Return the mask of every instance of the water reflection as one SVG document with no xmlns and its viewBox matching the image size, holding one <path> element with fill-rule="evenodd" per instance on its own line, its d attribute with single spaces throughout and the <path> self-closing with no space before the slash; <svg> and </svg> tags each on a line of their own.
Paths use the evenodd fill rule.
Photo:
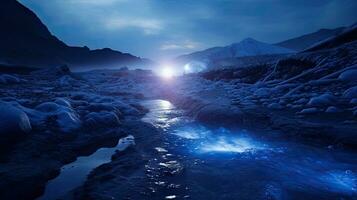
<svg viewBox="0 0 357 200">
<path fill-rule="evenodd" d="M 111 161 L 111 156 L 117 151 L 122 151 L 130 146 L 135 144 L 134 136 L 130 135 L 120 139 L 116 147 L 110 148 L 100 148 L 94 153 L 88 156 L 78 157 L 76 161 L 73 162 L 62 167 L 59 175 L 54 179 L 49 181 L 46 187 L 44 194 L 36 200 L 53 200 L 58 198 L 64 195 L 68 192 L 81 185 L 85 180 L 90 171 L 99 166 L 103 164 Z"/>
<path fill-rule="evenodd" d="M 228 199 L 332 199 L 350 198 L 357 195 L 357 161 L 354 154 L 346 152 L 337 152 L 327 149 L 313 147 L 283 140 L 271 140 L 255 137 L 249 132 L 244 130 L 208 127 L 203 124 L 189 120 L 181 116 L 179 112 L 168 102 L 160 100 L 146 103 L 150 111 L 143 119 L 164 130 L 163 137 L 168 139 L 165 145 L 154 148 L 162 160 L 157 165 L 174 172 L 184 170 L 184 177 L 190 177 L 190 191 L 198 191 L 189 195 L 194 199 L 205 199 L 204 193 L 208 193 L 212 199 L 224 199 L 221 192 L 229 194 Z M 182 157 L 182 160 L 176 161 L 177 157 Z M 263 133 L 272 134 L 267 132 Z"/>
</svg>

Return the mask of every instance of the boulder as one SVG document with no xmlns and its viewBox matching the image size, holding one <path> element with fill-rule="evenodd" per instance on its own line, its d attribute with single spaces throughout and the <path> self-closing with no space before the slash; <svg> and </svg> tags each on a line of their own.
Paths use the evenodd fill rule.
<svg viewBox="0 0 357 200">
<path fill-rule="evenodd" d="M 35 107 L 35 109 L 36 115 L 33 116 L 39 120 L 35 120 L 40 122 L 36 123 L 38 124 L 42 124 L 40 123 L 45 122 L 47 121 L 44 119 L 55 116 L 56 121 L 58 126 L 61 130 L 65 132 L 69 132 L 78 128 L 80 128 L 81 124 L 81 122 L 76 112 L 70 107 L 70 103 L 68 102 L 64 99 L 56 99 L 55 102 L 46 102 L 39 105 Z"/>
<path fill-rule="evenodd" d="M 314 114 L 319 112 L 319 110 L 317 108 L 313 107 L 311 108 L 307 108 L 300 111 L 299 114 Z"/>
<path fill-rule="evenodd" d="M 270 95 L 270 90 L 267 88 L 261 88 L 257 89 L 254 93 L 254 95 L 258 96 L 259 97 L 269 97 Z"/>
<path fill-rule="evenodd" d="M 10 139 L 12 140 L 14 139 L 16 140 L 20 138 L 30 132 L 32 129 L 29 119 L 26 113 L 20 109 L 10 104 L 6 103 L 0 103 L 0 140 L 2 141 Z"/>
<path fill-rule="evenodd" d="M 277 103 L 272 103 L 267 106 L 267 107 L 271 109 L 278 110 L 280 110 L 284 108 L 281 104 Z"/>
<path fill-rule="evenodd" d="M 327 94 L 323 94 L 315 97 L 312 97 L 308 103 L 308 105 L 314 106 L 321 107 L 334 104 L 336 100 L 336 99 L 333 95 L 326 93 Z"/>
<path fill-rule="evenodd" d="M 340 80 L 345 82 L 349 82 L 352 83 L 357 82 L 357 69 L 349 69 L 351 70 L 347 70 L 340 74 L 338 78 Z"/>
<path fill-rule="evenodd" d="M 352 99 L 353 98 L 357 98 L 357 86 L 353 86 L 355 87 L 352 87 L 348 89 L 343 93 L 343 97 Z"/>
<path fill-rule="evenodd" d="M 4 74 L 2 75 L 0 75 L 0 84 L 10 84 L 19 83 L 22 81 L 17 77 L 12 75 Z"/>
<path fill-rule="evenodd" d="M 336 113 L 340 112 L 340 109 L 337 108 L 333 106 L 329 106 L 325 111 L 327 113 Z"/>
<path fill-rule="evenodd" d="M 111 127 L 115 127 L 120 125 L 120 121 L 118 117 L 114 112 L 102 111 L 100 112 L 92 112 L 88 114 L 83 118 L 85 119 L 84 122 L 86 127 L 89 128 L 98 128 Z"/>
</svg>

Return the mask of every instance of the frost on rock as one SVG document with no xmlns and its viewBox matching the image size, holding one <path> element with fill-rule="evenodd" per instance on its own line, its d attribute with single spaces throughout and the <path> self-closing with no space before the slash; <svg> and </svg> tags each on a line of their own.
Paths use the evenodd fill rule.
<svg viewBox="0 0 357 200">
<path fill-rule="evenodd" d="M 56 99 L 57 103 L 53 102 L 46 102 L 39 105 L 35 107 L 35 114 L 34 118 L 38 120 L 38 124 L 44 123 L 45 119 L 49 118 L 50 117 L 55 117 L 58 126 L 61 130 L 65 132 L 69 132 L 80 127 L 81 126 L 81 122 L 77 114 L 70 106 L 69 102 L 67 100 L 67 102 L 63 99 Z"/>
<path fill-rule="evenodd" d="M 277 103 L 272 103 L 270 104 L 266 107 L 277 110 L 283 109 L 283 106 L 281 104 Z"/>
<path fill-rule="evenodd" d="M 351 98 L 350 104 L 357 104 L 357 98 L 353 98 L 352 100 Z"/>
<path fill-rule="evenodd" d="M 9 84 L 20 83 L 21 81 L 22 80 L 17 77 L 13 75 L 3 74 L 4 75 L 0 75 L 0 84 Z"/>
<path fill-rule="evenodd" d="M 320 107 L 324 106 L 331 105 L 335 102 L 336 98 L 333 95 L 329 94 L 323 94 L 321 95 L 316 97 L 312 97 L 308 103 L 308 105 Z"/>
<path fill-rule="evenodd" d="M 270 96 L 270 90 L 266 88 L 261 88 L 259 89 L 258 89 L 253 93 L 257 96 L 262 97 L 266 97 Z"/>
<path fill-rule="evenodd" d="M 106 127 L 113 127 L 118 126 L 120 125 L 120 121 L 118 117 L 114 112 L 102 111 L 100 112 L 92 112 L 88 114 L 84 117 L 85 119 L 84 121 L 85 125 L 91 128 Z"/>
<path fill-rule="evenodd" d="M 328 107 L 325 111 L 327 113 L 336 113 L 340 112 L 340 109 L 339 109 L 334 106 L 332 106 Z"/>
<path fill-rule="evenodd" d="M 351 70 L 347 70 L 339 75 L 338 79 L 345 82 L 349 82 L 352 83 L 357 82 L 357 69 L 349 69 Z"/>
<path fill-rule="evenodd" d="M 343 94 L 344 97 L 347 98 L 351 98 L 349 99 L 356 98 L 357 98 L 357 86 L 353 86 L 355 87 L 352 87 L 346 90 Z"/>
<path fill-rule="evenodd" d="M 302 111 L 298 113 L 300 114 L 314 114 L 319 112 L 319 110 L 317 108 L 313 107 L 312 108 L 308 108 L 301 110 Z"/>
<path fill-rule="evenodd" d="M 58 84 L 63 87 L 70 86 L 72 86 L 75 82 L 76 84 L 76 80 L 72 78 L 72 77 L 68 75 L 65 75 L 61 77 L 58 80 Z"/>
<path fill-rule="evenodd" d="M 10 139 L 8 138 L 16 139 L 20 136 L 24 135 L 30 132 L 32 129 L 29 119 L 26 113 L 20 109 L 8 103 L 6 103 L 0 102 L 0 131 L 1 141 L 5 139 Z"/>
</svg>

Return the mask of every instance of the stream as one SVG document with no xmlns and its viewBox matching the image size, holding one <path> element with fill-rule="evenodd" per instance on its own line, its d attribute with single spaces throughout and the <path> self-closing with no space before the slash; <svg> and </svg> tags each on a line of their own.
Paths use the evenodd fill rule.
<svg viewBox="0 0 357 200">
<path fill-rule="evenodd" d="M 150 110 L 141 120 L 150 123 L 161 131 L 164 142 L 152 145 L 156 153 L 148 162 L 146 166 L 146 175 L 151 183 L 147 186 L 151 193 L 155 194 L 155 199 L 356 199 L 357 193 L 357 156 L 353 153 L 331 148 L 312 147 L 294 142 L 275 139 L 269 139 L 259 136 L 264 134 L 253 134 L 249 130 L 239 129 L 229 129 L 222 127 L 212 127 L 195 121 L 185 116 L 183 111 L 178 109 L 168 101 L 162 100 L 148 100 L 141 103 Z M 74 162 L 63 167 L 59 176 L 48 182 L 44 195 L 38 199 L 45 200 L 56 199 L 82 184 L 91 170 L 104 163 L 110 162 L 110 158 L 116 150 L 123 150 L 127 147 L 135 144 L 133 135 L 121 139 L 115 148 L 101 148 L 90 156 L 80 157 Z"/>
</svg>

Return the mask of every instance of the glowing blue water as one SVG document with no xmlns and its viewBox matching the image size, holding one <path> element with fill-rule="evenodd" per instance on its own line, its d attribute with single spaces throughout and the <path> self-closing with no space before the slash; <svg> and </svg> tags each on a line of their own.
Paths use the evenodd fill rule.
<svg viewBox="0 0 357 200">
<path fill-rule="evenodd" d="M 357 159 L 355 154 L 332 149 L 310 146 L 282 140 L 270 140 L 254 136 L 249 131 L 238 129 L 232 130 L 216 127 L 208 127 L 204 125 L 190 120 L 182 116 L 182 112 L 178 110 L 169 102 L 161 100 L 146 101 L 143 105 L 150 109 L 149 114 L 145 116 L 143 120 L 152 124 L 158 128 L 162 128 L 164 136 L 167 140 L 165 146 L 155 147 L 165 151 L 157 152 L 165 154 L 161 157 L 167 160 L 167 155 L 183 158 L 175 160 L 185 169 L 183 174 L 175 176 L 174 181 L 189 188 L 189 194 L 172 191 L 169 196 L 175 195 L 177 197 L 189 196 L 193 199 L 313 199 L 326 199 L 357 198 Z M 271 133 L 267 131 L 261 135 Z"/>
</svg>

